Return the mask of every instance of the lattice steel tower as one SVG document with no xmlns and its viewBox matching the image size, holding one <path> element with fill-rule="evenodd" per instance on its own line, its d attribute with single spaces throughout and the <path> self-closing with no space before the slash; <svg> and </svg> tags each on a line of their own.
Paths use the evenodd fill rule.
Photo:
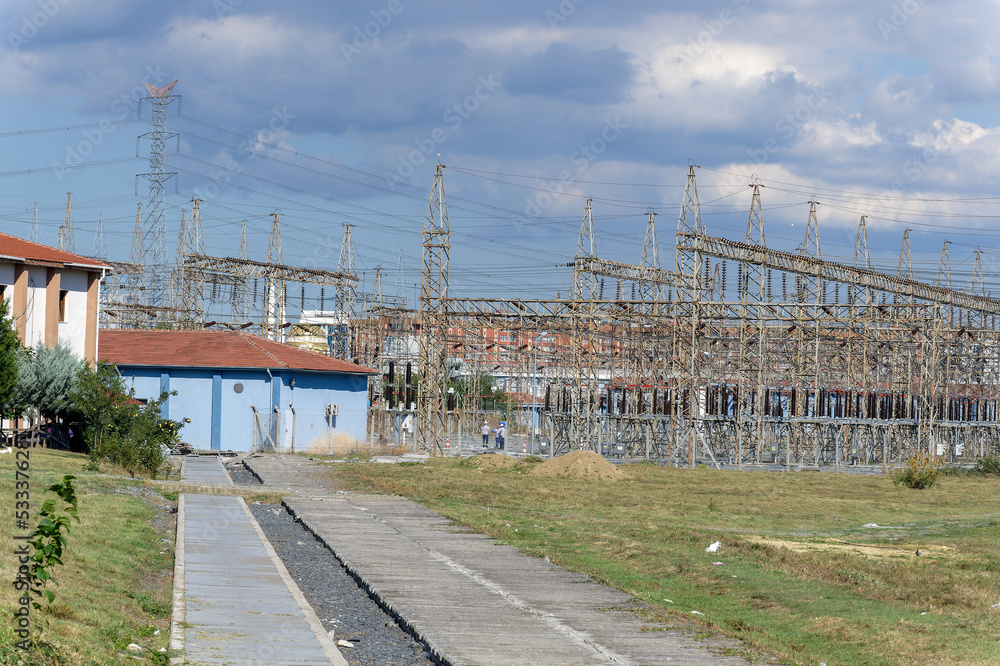
<svg viewBox="0 0 1000 666">
<path fill-rule="evenodd" d="M 448 298 L 450 255 L 450 232 L 443 179 L 443 165 L 438 164 L 436 169 L 423 230 L 423 266 L 419 306 L 421 322 L 418 365 L 420 376 L 419 384 L 416 444 L 423 445 L 432 456 L 443 451 L 446 437 L 446 351 L 447 319 L 445 311 Z"/>
<path fill-rule="evenodd" d="M 141 115 L 141 101 L 149 101 L 152 105 L 152 131 L 140 136 L 150 140 L 150 172 L 138 176 L 147 179 L 149 184 L 146 218 L 143 230 L 143 250 L 146 275 L 144 298 L 145 305 L 156 307 L 168 305 L 168 259 L 167 254 L 163 195 L 165 182 L 178 174 L 165 171 L 165 147 L 166 141 L 179 135 L 166 130 L 166 115 L 168 105 L 181 97 L 171 94 L 177 80 L 162 88 L 158 88 L 145 84 L 151 96 L 140 100 L 139 111 Z"/>
</svg>

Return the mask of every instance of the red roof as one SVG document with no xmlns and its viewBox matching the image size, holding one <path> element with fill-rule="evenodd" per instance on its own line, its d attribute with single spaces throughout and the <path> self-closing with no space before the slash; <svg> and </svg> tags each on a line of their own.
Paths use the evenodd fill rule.
<svg viewBox="0 0 1000 666">
<path fill-rule="evenodd" d="M 96 271 L 111 266 L 98 260 L 64 251 L 6 234 L 0 232 L 0 261 L 6 260 L 21 263 L 63 264 L 72 268 L 78 268 L 83 270 Z"/>
<path fill-rule="evenodd" d="M 101 329 L 99 335 L 99 358 L 116 365 L 131 366 L 290 369 L 312 371 L 363 374 L 376 374 L 375 370 L 285 344 L 267 340 L 237 331 Z"/>
</svg>

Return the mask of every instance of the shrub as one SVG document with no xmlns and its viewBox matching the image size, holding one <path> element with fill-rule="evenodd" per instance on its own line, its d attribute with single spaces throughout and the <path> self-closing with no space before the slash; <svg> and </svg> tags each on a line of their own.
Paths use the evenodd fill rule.
<svg viewBox="0 0 1000 666">
<path fill-rule="evenodd" d="M 180 440 L 178 432 L 183 423 L 162 418 L 161 407 L 169 394 L 163 391 L 159 398 L 143 405 L 134 399 L 134 391 L 129 390 L 113 365 L 101 363 L 94 368 L 86 366 L 79 371 L 76 383 L 70 394 L 83 425 L 92 467 L 99 467 L 104 460 L 130 471 L 144 472 L 154 478 L 165 462 L 168 450 Z"/>
<path fill-rule="evenodd" d="M 983 475 L 1000 476 L 1000 456 L 994 456 L 986 456 L 978 461 L 976 467 L 976 471 Z"/>
<path fill-rule="evenodd" d="M 890 475 L 894 485 L 904 485 L 911 488 L 924 489 L 933 486 L 941 472 L 941 464 L 937 459 L 922 452 L 918 452 L 909 458 L 903 468 L 890 470 Z"/>
</svg>

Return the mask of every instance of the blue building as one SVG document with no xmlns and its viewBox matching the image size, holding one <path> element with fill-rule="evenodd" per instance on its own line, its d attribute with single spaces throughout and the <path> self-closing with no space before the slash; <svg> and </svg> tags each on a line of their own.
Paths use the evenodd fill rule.
<svg viewBox="0 0 1000 666">
<path fill-rule="evenodd" d="M 366 438 L 368 393 L 366 380 L 375 370 L 236 331 L 188 331 L 101 329 L 99 339 L 99 359 L 114 364 L 140 400 L 156 399 L 163 390 L 178 393 L 168 399 L 163 416 L 180 421 L 190 420 L 181 430 L 181 439 L 197 449 L 245 451 L 272 447 L 280 451 L 307 450 L 309 444 L 347 435 L 362 441 Z"/>
</svg>

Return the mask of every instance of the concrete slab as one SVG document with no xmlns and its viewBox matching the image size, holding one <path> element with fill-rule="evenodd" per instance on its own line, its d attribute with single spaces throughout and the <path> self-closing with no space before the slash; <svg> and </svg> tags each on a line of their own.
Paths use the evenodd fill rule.
<svg viewBox="0 0 1000 666">
<path fill-rule="evenodd" d="M 184 494 L 180 498 L 178 516 L 178 551 L 175 569 L 175 597 L 171 647 L 183 650 L 185 657 L 178 663 L 195 664 L 305 664 L 310 665 L 347 664 L 336 648 L 262 533 L 241 497 Z"/>
<path fill-rule="evenodd" d="M 182 459 L 181 478 L 189 483 L 210 485 L 215 484 L 233 485 L 231 480 L 223 465 L 221 458 L 217 456 L 186 456 Z"/>
<path fill-rule="evenodd" d="M 295 490 L 284 501 L 289 510 L 320 538 L 393 614 L 425 641 L 442 661 L 456 664 L 747 664 L 743 659 L 716 656 L 687 634 L 646 623 L 634 611 L 642 605 L 623 593 L 539 559 L 527 557 L 512 547 L 496 545 L 491 538 L 458 527 L 434 512 L 403 498 L 332 492 L 311 478 L 308 461 L 299 459 L 259 458 L 245 461 L 268 486 Z"/>
</svg>

